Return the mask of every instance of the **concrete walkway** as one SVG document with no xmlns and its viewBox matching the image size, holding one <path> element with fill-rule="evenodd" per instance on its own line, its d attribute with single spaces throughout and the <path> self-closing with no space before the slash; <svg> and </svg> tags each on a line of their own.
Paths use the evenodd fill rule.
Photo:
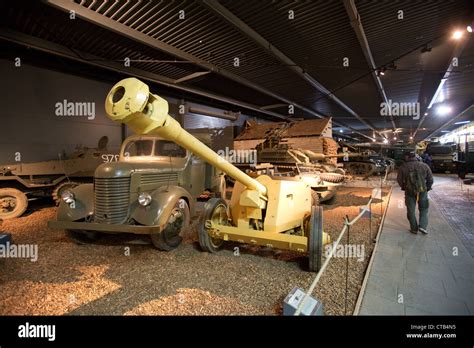
<svg viewBox="0 0 474 348">
<path fill-rule="evenodd" d="M 398 187 L 394 187 L 384 224 L 378 243 L 371 270 L 359 312 L 359 315 L 474 315 L 474 260 L 441 212 L 435 201 L 430 200 L 430 216 L 429 235 L 418 234 L 414 235 L 410 233 L 407 219 L 403 193 Z M 433 191 L 437 191 L 436 185 Z"/>
<path fill-rule="evenodd" d="M 463 185 L 461 180 L 459 180 L 455 174 L 448 175 L 446 174 L 438 174 L 435 178 L 435 188 L 431 193 L 431 198 L 436 201 L 440 210 L 464 245 L 472 257 L 474 256 L 474 186 L 470 185 Z"/>
</svg>

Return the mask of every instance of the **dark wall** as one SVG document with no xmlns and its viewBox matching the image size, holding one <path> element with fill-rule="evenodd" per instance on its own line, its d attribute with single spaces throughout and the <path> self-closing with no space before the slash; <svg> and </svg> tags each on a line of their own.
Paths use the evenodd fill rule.
<svg viewBox="0 0 474 348">
<path fill-rule="evenodd" d="M 105 116 L 104 99 L 112 85 L 88 79 L 23 64 L 21 67 L 15 67 L 12 61 L 0 60 L 0 74 L 2 82 L 0 97 L 2 108 L 0 112 L 0 164 L 13 163 L 16 152 L 21 152 L 21 162 L 29 162 L 52 159 L 57 159 L 59 153 L 64 151 L 69 154 L 79 145 L 91 147 L 96 147 L 99 138 L 104 135 L 108 135 L 110 151 L 117 152 L 121 142 L 121 136 L 120 125 L 112 122 Z M 95 119 L 89 119 L 83 116 L 56 116 L 56 103 L 64 101 L 76 102 L 95 102 Z"/>
<path fill-rule="evenodd" d="M 113 84 L 25 64 L 16 68 L 13 61 L 0 59 L 0 74 L 2 81 L 0 92 L 0 101 L 2 108 L 0 115 L 0 164 L 15 163 L 15 153 L 21 153 L 21 163 L 33 162 L 53 159 L 57 159 L 59 153 L 71 154 L 78 145 L 96 148 L 99 137 L 106 135 L 109 139 L 108 147 L 111 153 L 118 153 L 121 142 L 121 130 L 120 125 L 109 120 L 105 115 L 104 104 L 105 97 Z M 242 115 L 234 122 L 204 115 L 188 114 L 183 117 L 185 128 L 226 129 L 223 138 L 218 141 L 220 147 L 233 146 L 233 138 L 248 116 Z M 56 104 L 64 102 L 95 103 L 95 119 L 90 119 L 86 116 L 56 116 Z M 168 103 L 177 105 L 181 101 L 167 97 Z M 204 107 L 199 104 L 186 102 L 186 105 Z M 217 108 L 208 108 L 214 111 L 221 111 Z M 130 129 L 126 135 L 131 135 Z M 174 107 L 170 104 L 170 111 Z"/>
</svg>

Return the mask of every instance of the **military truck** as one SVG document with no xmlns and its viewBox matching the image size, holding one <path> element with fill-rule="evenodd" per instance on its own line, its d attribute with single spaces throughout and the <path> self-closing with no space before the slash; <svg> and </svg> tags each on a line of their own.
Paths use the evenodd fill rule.
<svg viewBox="0 0 474 348">
<path fill-rule="evenodd" d="M 467 174 L 474 173 L 474 141 L 467 141 L 459 143 L 457 147 L 454 158 L 454 162 L 456 165 L 459 178 L 465 179 Z"/>
<path fill-rule="evenodd" d="M 426 152 L 430 154 L 432 158 L 432 171 L 440 171 L 444 172 L 447 171 L 456 171 L 457 164 L 453 161 L 456 151 L 456 143 L 447 143 L 443 144 L 437 143 L 431 143 L 426 147 Z"/>
<path fill-rule="evenodd" d="M 110 233 L 122 233 L 149 234 L 154 246 L 161 250 L 171 250 L 178 246 L 182 239 L 181 235 L 194 213 L 196 199 L 206 188 L 216 192 L 217 198 L 225 193 L 225 177 L 216 169 L 175 143 L 156 136 L 136 135 L 126 139 L 122 145 L 118 162 L 104 163 L 97 168 L 94 174 L 94 183 L 81 185 L 63 191 L 57 215 L 57 221 L 50 221 L 49 226 L 53 228 L 65 229 L 70 237 L 77 242 L 82 243 L 98 238 L 97 232 Z"/>
<path fill-rule="evenodd" d="M 92 182 L 94 170 L 108 158 L 107 156 L 113 156 L 108 153 L 107 146 L 108 138 L 105 136 L 99 140 L 97 148 L 78 147 L 68 158 L 62 159 L 31 163 L 20 163 L 0 165 L 0 219 L 9 219 L 19 217 L 26 211 L 29 201 L 44 197 L 51 197 L 59 204 L 60 196 L 65 189 L 75 187 L 81 183 Z"/>
</svg>

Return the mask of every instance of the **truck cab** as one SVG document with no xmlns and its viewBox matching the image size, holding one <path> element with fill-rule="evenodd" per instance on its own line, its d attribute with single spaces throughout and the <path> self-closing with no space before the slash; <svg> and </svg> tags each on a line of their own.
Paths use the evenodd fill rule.
<svg viewBox="0 0 474 348">
<path fill-rule="evenodd" d="M 459 142 L 456 153 L 454 157 L 454 162 L 456 163 L 458 175 L 461 179 L 465 179 L 467 174 L 474 172 L 474 141 L 468 141 L 465 137 L 463 142 Z"/>
<path fill-rule="evenodd" d="M 179 245 L 182 234 L 194 212 L 195 200 L 207 187 L 217 191 L 221 188 L 222 176 L 187 150 L 172 142 L 156 136 L 134 135 L 124 140 L 117 162 L 102 163 L 94 172 L 94 184 L 84 184 L 63 192 L 58 210 L 57 221 L 50 221 L 50 227 L 66 229 L 69 235 L 78 241 L 88 237 L 95 237 L 95 232 L 116 233 L 124 232 L 142 234 L 150 234 L 155 247 L 164 250 L 171 250 Z"/>
<path fill-rule="evenodd" d="M 430 154 L 432 158 L 432 171 L 456 171 L 456 163 L 453 161 L 456 150 L 456 145 L 453 143 L 440 144 L 438 143 L 432 143 L 427 146 L 426 152 Z"/>
</svg>

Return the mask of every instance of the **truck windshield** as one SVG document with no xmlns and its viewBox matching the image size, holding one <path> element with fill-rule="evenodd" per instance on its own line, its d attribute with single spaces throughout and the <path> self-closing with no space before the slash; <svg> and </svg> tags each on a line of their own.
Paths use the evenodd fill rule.
<svg viewBox="0 0 474 348">
<path fill-rule="evenodd" d="M 155 144 L 155 151 L 154 155 L 157 156 L 179 157 L 186 157 L 186 150 L 180 146 L 173 142 L 168 141 L 164 140 L 157 140 Z"/>
<path fill-rule="evenodd" d="M 137 140 L 131 142 L 127 144 L 124 150 L 124 154 L 127 156 L 149 156 L 152 154 L 153 142 L 152 140 Z"/>
</svg>

